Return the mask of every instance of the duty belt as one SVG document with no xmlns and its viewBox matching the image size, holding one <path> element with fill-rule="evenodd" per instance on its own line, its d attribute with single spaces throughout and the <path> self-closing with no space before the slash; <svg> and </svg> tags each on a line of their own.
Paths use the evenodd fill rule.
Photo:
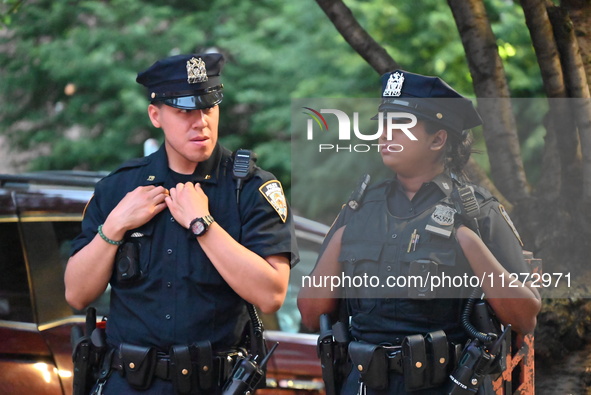
<svg viewBox="0 0 591 395">
<path fill-rule="evenodd" d="M 357 341 L 350 342 L 348 351 L 353 367 L 359 372 L 361 380 L 369 388 L 380 390 L 386 388 L 388 384 L 388 372 L 403 375 L 406 388 L 414 390 L 435 387 L 443 383 L 446 379 L 454 365 L 461 346 L 448 342 L 445 332 L 440 331 L 430 332 L 424 335 L 420 334 L 405 336 L 401 345 L 374 344 Z"/>
<path fill-rule="evenodd" d="M 170 348 L 169 353 L 159 352 L 155 348 L 136 346 L 124 343 L 117 349 L 112 350 L 111 368 L 120 372 L 134 388 L 143 389 L 149 388 L 151 382 L 154 377 L 164 380 L 173 381 L 176 387 L 188 389 L 196 385 L 203 389 L 208 389 L 214 386 L 223 384 L 231 373 L 236 361 L 247 356 L 246 351 L 242 349 L 213 353 L 209 341 L 199 344 L 184 346 L 174 346 Z"/>
</svg>

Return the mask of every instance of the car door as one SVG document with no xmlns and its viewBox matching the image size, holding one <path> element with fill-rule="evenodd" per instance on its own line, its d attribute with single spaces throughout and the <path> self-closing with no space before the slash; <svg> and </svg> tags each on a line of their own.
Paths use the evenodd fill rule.
<svg viewBox="0 0 591 395">
<path fill-rule="evenodd" d="M 21 238 L 22 230 L 16 203 L 16 192 L 1 190 L 0 195 L 0 384 L 0 393 L 13 394 L 63 394 L 61 382 L 49 347 L 39 330 L 36 319 L 30 273 L 24 251 L 24 246 Z"/>
</svg>

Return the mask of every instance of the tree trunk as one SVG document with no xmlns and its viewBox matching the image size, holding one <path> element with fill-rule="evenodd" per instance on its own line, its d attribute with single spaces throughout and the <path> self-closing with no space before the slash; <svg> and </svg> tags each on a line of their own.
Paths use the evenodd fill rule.
<svg viewBox="0 0 591 395">
<path fill-rule="evenodd" d="M 587 0 L 561 0 L 561 6 L 566 9 L 573 24 L 574 31 L 581 53 L 581 58 L 586 75 L 587 81 L 591 83 L 591 3 Z"/>
<path fill-rule="evenodd" d="M 548 183 L 550 191 L 545 190 L 544 194 L 549 194 L 552 198 L 556 198 L 560 195 L 568 195 L 569 186 L 574 184 L 568 180 L 574 173 L 578 147 L 576 127 L 571 113 L 571 109 L 566 100 L 550 100 L 549 113 L 546 122 L 547 134 L 544 159 L 544 173 L 549 175 Z M 541 72 L 544 88 L 548 98 L 568 98 L 558 46 L 554 37 L 554 32 L 544 0 L 520 0 Z M 552 161 L 549 166 L 546 161 Z M 558 157 L 558 162 L 554 159 Z"/>
<path fill-rule="evenodd" d="M 502 63 L 499 57 L 495 38 L 489 23 L 484 6 L 481 0 L 447 0 L 451 9 L 463 43 L 473 81 L 475 92 L 478 98 L 478 107 L 484 122 L 484 136 L 490 160 L 492 178 L 500 191 L 513 204 L 528 198 L 529 193 L 522 161 L 515 122 L 509 99 L 510 95 Z"/>
<path fill-rule="evenodd" d="M 570 102 L 574 115 L 574 120 L 578 128 L 578 136 L 567 135 L 561 136 L 562 144 L 569 154 L 582 154 L 582 181 L 574 179 L 572 173 L 569 181 L 582 185 L 583 204 L 591 206 L 591 111 L 589 87 L 572 22 L 567 13 L 566 9 L 553 6 L 549 6 L 548 11 L 552 22 L 564 72 L 568 95 L 572 98 Z M 580 152 L 576 151 L 580 140 Z"/>
</svg>

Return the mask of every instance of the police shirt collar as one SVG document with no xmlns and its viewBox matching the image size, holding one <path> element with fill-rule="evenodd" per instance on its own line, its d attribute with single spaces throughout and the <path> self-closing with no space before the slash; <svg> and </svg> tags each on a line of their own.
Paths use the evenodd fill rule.
<svg viewBox="0 0 591 395">
<path fill-rule="evenodd" d="M 445 194 L 446 198 L 450 196 L 453 190 L 454 186 L 454 182 L 456 182 L 448 172 L 443 172 L 438 175 L 430 181 L 425 183 L 424 182 L 420 189 L 427 187 L 431 184 L 434 184 Z M 386 189 L 386 193 L 390 194 L 393 189 L 399 189 L 404 192 L 404 190 L 395 176 L 393 179 L 389 180 Z"/>
<path fill-rule="evenodd" d="M 168 176 L 168 159 L 164 143 L 160 148 L 154 153 L 147 157 L 150 163 L 146 170 L 145 185 L 163 185 Z M 198 163 L 197 167 L 194 173 L 193 182 L 217 183 L 217 173 L 218 165 L 221 159 L 222 153 L 219 144 L 216 144 L 210 158 L 205 161 Z"/>
<path fill-rule="evenodd" d="M 196 170 L 194 174 L 196 177 L 196 181 L 201 182 L 215 183 L 217 179 L 217 169 L 219 169 L 219 164 L 221 159 L 222 153 L 220 146 L 216 142 L 216 146 L 215 146 L 211 156 L 205 161 L 198 163 Z"/>
<path fill-rule="evenodd" d="M 443 172 L 436 176 L 431 182 L 437 185 L 442 192 L 448 197 L 450 196 L 453 190 L 454 186 L 454 180 L 451 175 L 447 172 Z"/>
<path fill-rule="evenodd" d="M 163 185 L 166 178 L 168 174 L 168 169 L 167 162 L 168 164 L 167 156 L 165 148 L 165 144 L 162 144 L 158 150 L 152 154 L 147 157 L 148 165 L 146 168 L 145 181 L 145 185 Z"/>
</svg>

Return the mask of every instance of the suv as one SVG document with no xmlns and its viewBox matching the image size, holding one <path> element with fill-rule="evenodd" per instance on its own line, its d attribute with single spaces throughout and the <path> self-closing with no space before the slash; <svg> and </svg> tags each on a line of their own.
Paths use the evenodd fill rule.
<svg viewBox="0 0 591 395">
<path fill-rule="evenodd" d="M 14 175 L 0 175 L 0 394 L 72 394 L 72 350 L 69 337 L 73 325 L 82 325 L 85 319 L 82 312 L 73 310 L 65 301 L 63 275 L 70 251 L 70 242 L 80 231 L 80 224 L 85 206 L 92 195 L 95 183 L 108 173 L 96 172 L 53 171 Z M 314 265 L 320 245 L 328 229 L 325 225 L 296 216 L 295 223 L 301 258 L 300 263 L 295 267 L 285 304 L 276 314 L 262 316 L 266 330 L 265 336 L 269 344 L 281 343 L 268 363 L 267 382 L 269 389 L 258 392 L 269 394 L 319 394 L 324 392 L 320 364 L 316 354 L 317 335 L 300 333 L 300 317 L 296 305 L 299 273 L 308 274 Z M 108 291 L 93 305 L 97 307 L 99 318 L 108 313 Z"/>
</svg>

